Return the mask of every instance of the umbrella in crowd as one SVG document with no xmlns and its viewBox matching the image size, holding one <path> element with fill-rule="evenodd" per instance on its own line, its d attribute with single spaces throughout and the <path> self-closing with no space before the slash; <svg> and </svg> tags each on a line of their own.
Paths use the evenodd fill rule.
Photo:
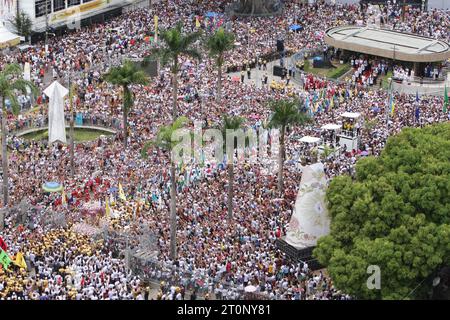
<svg viewBox="0 0 450 320">
<path fill-rule="evenodd" d="M 45 182 L 42 187 L 44 191 L 49 193 L 60 192 L 63 190 L 63 186 L 60 183 L 56 182 Z"/>
</svg>

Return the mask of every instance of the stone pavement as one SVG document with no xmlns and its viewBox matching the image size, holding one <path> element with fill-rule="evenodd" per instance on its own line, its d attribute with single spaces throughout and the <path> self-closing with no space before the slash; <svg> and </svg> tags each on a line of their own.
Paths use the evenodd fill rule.
<svg viewBox="0 0 450 320">
<path fill-rule="evenodd" d="M 251 69 L 251 74 L 250 79 L 248 79 L 246 70 L 244 70 L 245 76 L 244 83 L 246 84 L 253 83 L 257 88 L 261 88 L 263 85 L 262 81 L 266 73 L 268 77 L 267 86 L 269 86 L 273 79 L 277 82 L 282 81 L 280 77 L 273 75 L 273 67 L 276 65 L 280 66 L 280 59 L 278 59 L 267 63 L 267 70 L 263 70 L 262 66 L 260 71 L 257 66 Z M 290 82 L 290 83 L 296 87 L 300 87 L 300 73 L 297 69 L 295 76 L 295 80 L 292 76 Z M 239 82 L 241 82 L 241 73 L 239 70 L 238 72 L 234 72 L 226 74 L 226 77 L 228 74 L 231 78 L 235 77 L 239 77 Z M 292 57 L 286 57 L 285 60 L 285 67 L 289 69 L 292 64 Z M 284 82 L 287 80 L 285 78 Z"/>
</svg>

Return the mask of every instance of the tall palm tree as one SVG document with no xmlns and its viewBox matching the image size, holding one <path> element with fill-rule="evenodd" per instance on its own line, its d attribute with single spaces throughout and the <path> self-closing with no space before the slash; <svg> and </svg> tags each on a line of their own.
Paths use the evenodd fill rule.
<svg viewBox="0 0 450 320">
<path fill-rule="evenodd" d="M 280 139 L 280 149 L 278 155 L 278 166 L 279 170 L 278 175 L 278 189 L 281 195 L 283 190 L 283 167 L 285 159 L 285 135 L 287 127 L 297 125 L 303 125 L 311 121 L 306 113 L 301 111 L 300 101 L 296 100 L 287 100 L 273 100 L 269 102 L 269 106 L 273 112 L 268 125 L 271 128 L 278 128 L 281 130 Z"/>
<path fill-rule="evenodd" d="M 105 76 L 105 80 L 110 83 L 118 86 L 122 87 L 123 91 L 123 125 L 124 147 L 127 148 L 127 141 L 128 135 L 127 128 L 127 124 L 128 115 L 133 105 L 134 101 L 133 93 L 130 87 L 132 85 L 145 85 L 148 83 L 148 79 L 144 71 L 140 70 L 136 64 L 131 61 L 126 60 L 122 66 L 116 67 L 111 68 L 109 72 Z"/>
<path fill-rule="evenodd" d="M 228 182 L 228 198 L 227 196 L 228 219 L 230 220 L 232 219 L 233 207 L 234 182 L 234 160 L 233 162 L 234 148 L 235 147 L 233 144 L 232 149 L 233 152 L 227 152 L 232 150 L 226 150 L 227 154 L 227 160 Z M 223 120 L 222 129 L 224 140 L 222 141 L 226 141 L 227 134 L 227 130 L 232 130 L 234 131 L 242 128 L 242 126 L 244 119 L 240 117 L 231 117 L 225 116 Z"/>
<path fill-rule="evenodd" d="M 216 65 L 218 70 L 217 95 L 216 97 L 219 104 L 221 100 L 222 76 L 222 68 L 224 61 L 224 53 L 234 48 L 235 37 L 233 33 L 227 32 L 222 28 L 218 28 L 216 32 L 207 39 L 206 46 L 208 50 L 211 57 L 215 57 L 216 61 Z"/>
<path fill-rule="evenodd" d="M 27 90 L 31 90 L 32 94 L 37 94 L 37 89 L 33 83 L 23 79 L 21 67 L 17 64 L 9 64 L 4 67 L 2 71 L 0 71 L 0 100 L 2 112 L 2 121 L 1 125 L 2 137 L 2 158 L 3 180 L 3 204 L 5 208 L 8 204 L 9 195 L 8 190 L 9 186 L 8 181 L 8 166 L 7 143 L 7 113 L 6 99 L 9 100 L 13 114 L 17 115 L 20 111 L 18 101 L 16 97 L 17 92 L 21 92 L 27 95 Z"/>
<path fill-rule="evenodd" d="M 170 152 L 171 156 L 173 148 L 179 143 L 172 140 L 172 136 L 175 131 L 183 128 L 189 121 L 186 117 L 180 117 L 169 125 L 160 127 L 157 136 L 155 140 L 147 142 L 144 146 L 141 153 L 144 158 L 147 158 L 148 154 L 148 149 L 153 146 L 158 147 Z M 176 233 L 177 229 L 176 194 L 176 171 L 175 162 L 171 157 L 170 162 L 170 237 L 170 257 L 173 261 L 177 259 L 177 250 Z"/>
<path fill-rule="evenodd" d="M 180 21 L 175 28 L 169 29 L 164 31 L 159 35 L 159 39 L 165 44 L 163 47 L 155 49 L 152 55 L 145 58 L 144 62 L 157 58 L 160 60 L 162 67 L 170 63 L 172 76 L 173 103 L 173 121 L 178 117 L 177 105 L 178 93 L 178 81 L 177 76 L 180 68 L 179 61 L 179 56 L 187 56 L 196 59 L 200 59 L 201 55 L 197 49 L 193 48 L 193 44 L 198 40 L 201 34 L 200 32 L 196 32 L 185 34 L 182 33 L 182 24 Z"/>
</svg>

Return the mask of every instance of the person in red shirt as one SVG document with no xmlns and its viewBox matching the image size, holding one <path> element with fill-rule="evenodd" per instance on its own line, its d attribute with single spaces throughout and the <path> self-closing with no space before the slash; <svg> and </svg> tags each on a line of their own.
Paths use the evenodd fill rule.
<svg viewBox="0 0 450 320">
<path fill-rule="evenodd" d="M 278 239 L 279 238 L 281 237 L 281 232 L 280 228 L 277 228 L 275 235 Z"/>
</svg>

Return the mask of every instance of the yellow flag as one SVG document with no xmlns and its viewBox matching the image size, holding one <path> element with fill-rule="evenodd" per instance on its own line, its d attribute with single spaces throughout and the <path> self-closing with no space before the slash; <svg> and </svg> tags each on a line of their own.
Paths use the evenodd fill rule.
<svg viewBox="0 0 450 320">
<path fill-rule="evenodd" d="M 110 210 L 109 202 L 107 197 L 105 197 L 105 216 L 108 218 L 110 218 L 110 214 L 111 208 Z"/>
<path fill-rule="evenodd" d="M 201 24 L 200 26 L 200 22 L 197 16 L 196 18 L 196 28 L 200 28 Z"/>
<path fill-rule="evenodd" d="M 154 39 L 156 43 L 157 42 L 158 36 L 158 17 L 156 14 L 154 17 L 154 23 L 155 35 Z"/>
<path fill-rule="evenodd" d="M 123 190 L 121 183 L 119 183 L 119 199 L 124 200 L 122 201 L 126 201 L 126 197 Z"/>
<path fill-rule="evenodd" d="M 66 196 L 64 188 L 62 191 L 62 204 L 63 206 L 67 204 L 66 200 Z"/>
<path fill-rule="evenodd" d="M 27 267 L 23 254 L 20 252 L 19 251 L 16 255 L 16 257 L 14 263 L 15 264 L 21 268 L 22 268 L 26 269 Z"/>
</svg>

